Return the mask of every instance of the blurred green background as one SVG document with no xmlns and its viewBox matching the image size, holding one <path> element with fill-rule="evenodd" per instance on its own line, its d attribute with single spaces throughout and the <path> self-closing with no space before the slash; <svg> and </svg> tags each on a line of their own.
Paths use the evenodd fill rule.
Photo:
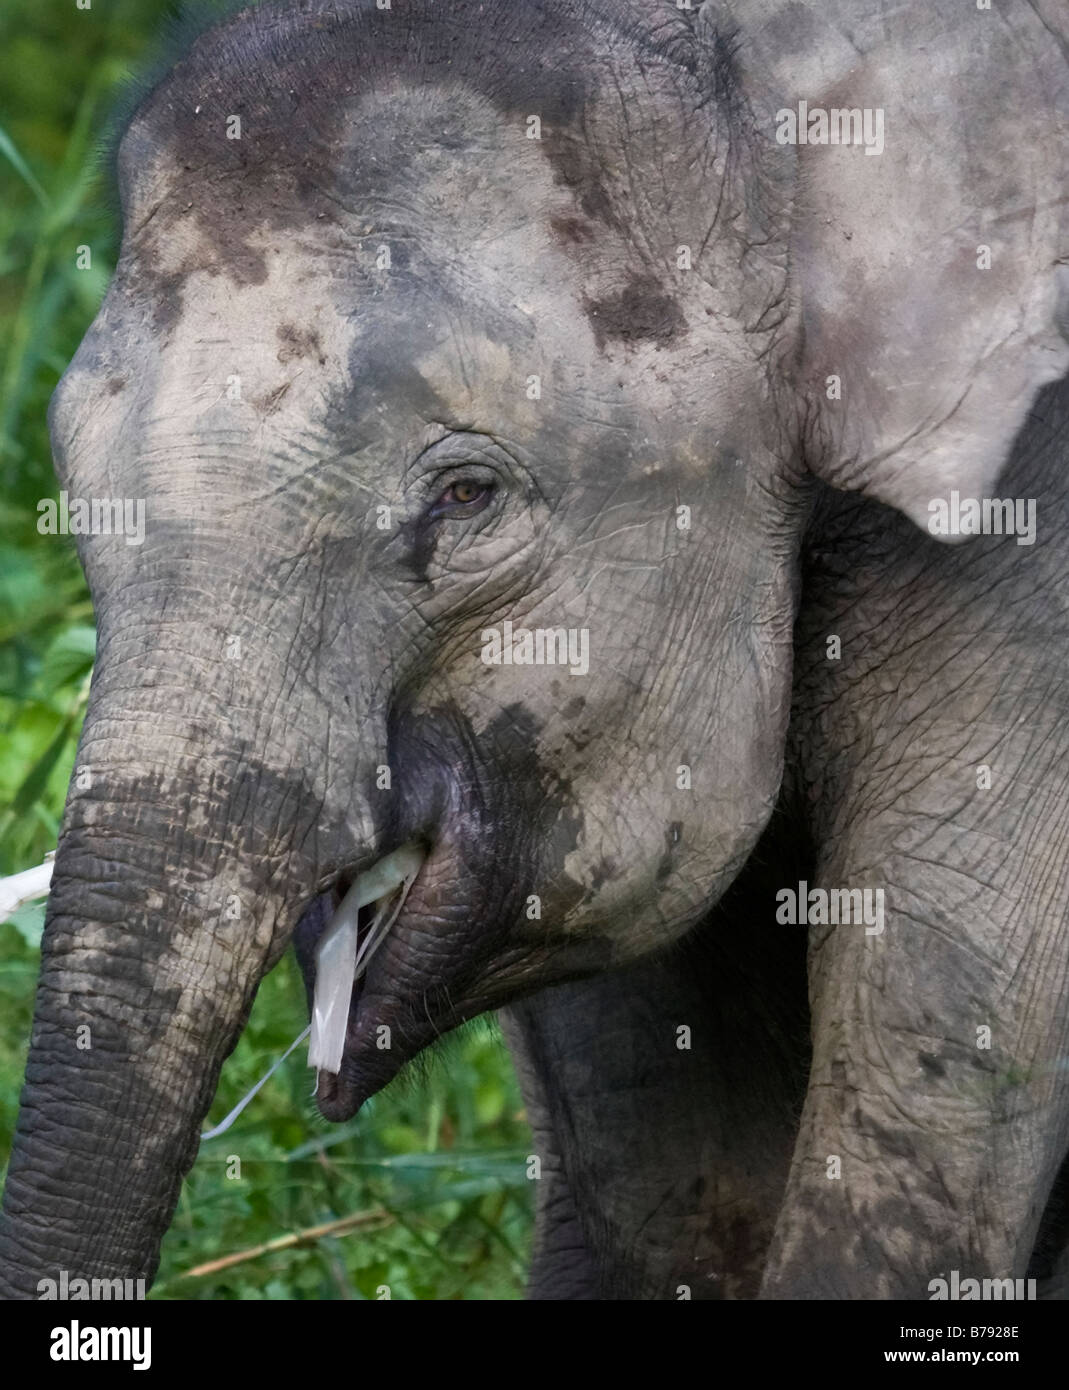
<svg viewBox="0 0 1069 1390">
<path fill-rule="evenodd" d="M 0 877 L 38 863 L 55 846 L 93 661 L 94 617 L 70 538 L 38 535 L 37 501 L 57 495 L 45 424 L 49 396 L 101 302 L 117 251 L 118 229 L 100 176 L 99 144 L 126 78 L 149 65 L 174 7 L 165 0 L 96 0 L 84 11 L 72 0 L 0 0 L 0 826 Z M 183 1189 L 152 1297 L 205 1299 L 375 1299 L 387 1285 L 393 1298 L 492 1299 L 521 1296 L 532 1220 L 524 1159 L 531 1143 L 512 1069 L 495 1025 L 482 1021 L 446 1042 L 443 1053 L 378 1097 L 349 1125 L 331 1128 L 315 1114 L 302 1047 L 284 1064 L 226 1135 L 206 1144 Z M 0 1160 L 9 1154 L 28 1040 L 44 907 L 35 903 L 0 925 Z M 289 955 L 262 985 L 250 1023 L 222 1078 L 211 1120 L 222 1118 L 308 1021 L 298 971 Z M 91 247 L 92 268 L 76 268 L 77 247 Z M 238 1256 L 210 1273 L 190 1272 Z"/>
</svg>

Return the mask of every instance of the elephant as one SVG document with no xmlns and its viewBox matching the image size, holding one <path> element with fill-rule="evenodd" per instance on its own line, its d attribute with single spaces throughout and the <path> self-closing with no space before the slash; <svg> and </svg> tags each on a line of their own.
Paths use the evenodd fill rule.
<svg viewBox="0 0 1069 1390">
<path fill-rule="evenodd" d="M 319 1113 L 346 1121 L 418 1053 L 465 1020 L 500 1009 L 541 1161 L 529 1296 L 536 1299 L 927 1299 L 958 1277 L 1066 1285 L 1063 1165 L 1069 1148 L 1069 837 L 1066 833 L 1069 279 L 1065 208 L 1069 26 L 1053 1 L 707 0 L 702 6 L 655 0 L 267 0 L 214 21 L 140 97 L 115 153 L 124 231 L 114 279 L 49 408 L 56 475 L 71 497 L 144 501 L 144 543 L 111 532 L 76 537 L 99 623 L 98 662 L 54 868 L 29 1056 L 0 1229 L 0 1293 L 26 1299 L 53 1271 L 150 1280 L 215 1087 L 264 976 L 295 942 L 309 988 Z"/>
</svg>

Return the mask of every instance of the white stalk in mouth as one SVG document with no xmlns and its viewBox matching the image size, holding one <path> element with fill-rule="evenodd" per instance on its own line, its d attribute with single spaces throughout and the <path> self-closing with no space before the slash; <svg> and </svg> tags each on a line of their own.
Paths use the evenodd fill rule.
<svg viewBox="0 0 1069 1390">
<path fill-rule="evenodd" d="M 356 878 L 319 942 L 316 952 L 316 974 L 308 1062 L 311 1067 L 337 1075 L 341 1066 L 353 983 L 365 972 L 373 954 L 396 919 L 425 858 L 424 850 L 410 842 L 378 861 Z M 360 909 L 374 902 L 379 906 L 363 942 L 358 944 L 358 918 Z M 392 902 L 399 888 L 400 896 Z"/>
<path fill-rule="evenodd" d="M 305 1037 L 311 1035 L 308 1064 L 337 1074 L 343 1053 L 352 983 L 364 973 L 372 956 L 392 926 L 423 863 L 426 854 L 412 842 L 380 860 L 358 877 L 344 898 L 317 947 L 317 968 L 312 1021 L 218 1125 L 200 1135 L 202 1140 L 213 1139 L 228 1131 L 247 1105 Z M 357 926 L 359 909 L 374 901 L 380 905 L 357 952 Z"/>
</svg>

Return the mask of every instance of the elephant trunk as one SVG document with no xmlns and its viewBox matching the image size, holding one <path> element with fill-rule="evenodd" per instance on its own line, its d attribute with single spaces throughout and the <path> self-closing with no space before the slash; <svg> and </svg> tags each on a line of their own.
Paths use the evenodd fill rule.
<svg viewBox="0 0 1069 1390">
<path fill-rule="evenodd" d="M 33 1298 L 43 1279 L 153 1279 L 163 1234 L 168 1226 L 225 1058 L 236 1044 L 261 977 L 280 955 L 299 909 L 314 889 L 309 864 L 296 863 L 289 847 L 309 827 L 285 778 L 179 715 L 177 705 L 146 710 L 142 690 L 137 717 L 125 718 L 114 700 L 94 698 L 87 718 L 55 868 L 21 1111 L 0 1220 L 0 1296 Z"/>
</svg>

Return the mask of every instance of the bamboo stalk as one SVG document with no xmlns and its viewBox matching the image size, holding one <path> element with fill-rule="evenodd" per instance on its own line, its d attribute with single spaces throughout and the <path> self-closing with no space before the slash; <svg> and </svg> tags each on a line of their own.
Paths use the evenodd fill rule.
<svg viewBox="0 0 1069 1390">
<path fill-rule="evenodd" d="M 230 1254 L 197 1266 L 183 1273 L 180 1278 L 191 1278 L 207 1276 L 278 1251 L 311 1245 L 326 1237 L 347 1234 L 363 1226 L 378 1222 L 392 1223 L 394 1219 L 384 1208 L 375 1208 L 370 1211 L 352 1214 L 334 1221 L 292 1232 L 251 1248 Z"/>
</svg>

